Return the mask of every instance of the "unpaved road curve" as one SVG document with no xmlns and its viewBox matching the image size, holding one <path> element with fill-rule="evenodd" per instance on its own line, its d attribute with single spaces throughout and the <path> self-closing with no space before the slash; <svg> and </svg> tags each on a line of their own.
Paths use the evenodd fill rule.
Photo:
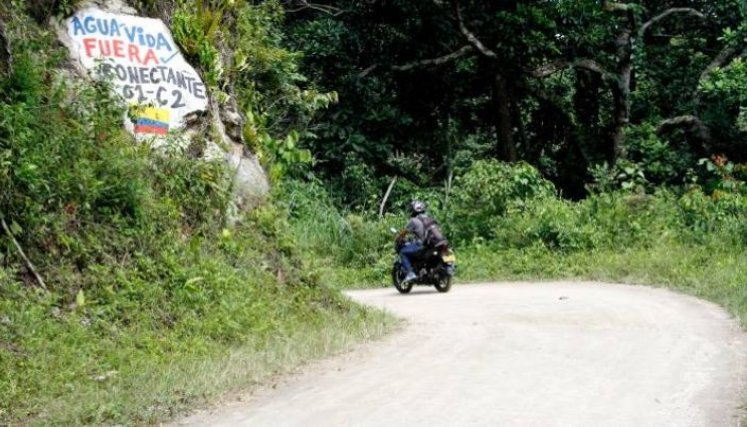
<svg viewBox="0 0 747 427">
<path fill-rule="evenodd" d="M 438 294 L 430 288 L 416 288 L 411 295 L 401 296 L 391 288 L 348 293 L 356 301 L 384 308 L 409 321 L 402 331 L 380 343 L 368 344 L 357 351 L 313 365 L 274 389 L 261 391 L 245 401 L 197 414 L 177 424 L 201 426 L 589 426 L 738 426 L 743 414 L 738 408 L 744 401 L 747 343 L 735 320 L 718 306 L 665 290 L 630 286 L 583 283 L 510 284 L 455 286 L 449 294 Z"/>
</svg>

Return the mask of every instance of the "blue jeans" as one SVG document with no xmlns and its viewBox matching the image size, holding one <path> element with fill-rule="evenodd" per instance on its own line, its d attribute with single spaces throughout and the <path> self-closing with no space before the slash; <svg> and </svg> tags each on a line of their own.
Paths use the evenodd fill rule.
<svg viewBox="0 0 747 427">
<path fill-rule="evenodd" d="M 422 251 L 423 247 L 421 244 L 413 243 L 409 243 L 402 247 L 399 252 L 402 266 L 405 268 L 406 273 L 409 273 L 413 271 L 412 265 L 412 261 L 411 257 L 415 256 L 417 254 Z"/>
</svg>

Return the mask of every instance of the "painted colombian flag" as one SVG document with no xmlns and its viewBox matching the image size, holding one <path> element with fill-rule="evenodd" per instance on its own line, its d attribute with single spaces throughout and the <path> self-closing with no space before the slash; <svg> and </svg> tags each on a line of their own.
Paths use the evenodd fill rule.
<svg viewBox="0 0 747 427">
<path fill-rule="evenodd" d="M 152 107 L 145 107 L 137 110 L 135 116 L 135 134 L 148 134 L 165 135 L 169 132 L 170 113 L 168 109 L 164 109 Z"/>
</svg>

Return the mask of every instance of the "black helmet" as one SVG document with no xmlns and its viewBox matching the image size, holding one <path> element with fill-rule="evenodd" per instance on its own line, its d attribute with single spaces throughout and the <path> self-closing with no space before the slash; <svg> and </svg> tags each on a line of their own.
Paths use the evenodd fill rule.
<svg viewBox="0 0 747 427">
<path fill-rule="evenodd" d="M 425 203 L 421 201 L 415 200 L 410 203 L 411 215 L 411 216 L 415 216 L 419 214 L 425 213 L 426 209 L 426 205 Z"/>
</svg>

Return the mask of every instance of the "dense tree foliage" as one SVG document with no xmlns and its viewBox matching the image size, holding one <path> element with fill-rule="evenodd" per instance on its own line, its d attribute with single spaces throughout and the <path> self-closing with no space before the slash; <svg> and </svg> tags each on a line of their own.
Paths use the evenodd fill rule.
<svg viewBox="0 0 747 427">
<path fill-rule="evenodd" d="M 643 175 L 649 186 L 682 184 L 697 168 L 697 159 L 721 153 L 739 162 L 745 159 L 742 100 L 738 87 L 744 81 L 739 62 L 733 63 L 744 51 L 744 8 L 739 0 L 651 0 L 622 3 L 593 0 L 525 1 L 405 0 L 339 0 L 322 5 L 297 0 L 286 4 L 287 44 L 305 54 L 303 70 L 323 89 L 339 91 L 340 100 L 315 127 L 316 140 L 307 142 L 318 159 L 318 170 L 333 180 L 348 202 L 361 203 L 366 196 L 357 190 L 374 181 L 381 191 L 387 179 L 375 180 L 382 175 L 405 177 L 419 186 L 440 184 L 456 169 L 468 166 L 474 158 L 490 157 L 508 161 L 525 160 L 539 167 L 569 197 L 583 197 L 588 184 L 601 174 L 626 177 Z M 341 168 L 347 171 L 344 179 L 338 179 Z"/>
</svg>

